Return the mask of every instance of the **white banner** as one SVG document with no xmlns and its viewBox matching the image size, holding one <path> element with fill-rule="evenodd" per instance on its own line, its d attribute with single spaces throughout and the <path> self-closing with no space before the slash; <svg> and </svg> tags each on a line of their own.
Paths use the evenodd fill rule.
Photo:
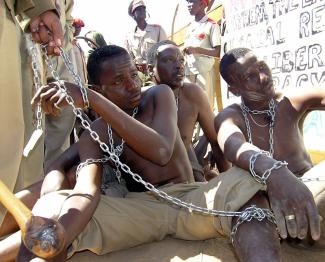
<svg viewBox="0 0 325 262">
<path fill-rule="evenodd" d="M 222 41 L 222 47 L 223 51 L 238 47 L 246 47 L 251 49 L 262 59 L 266 61 L 272 71 L 275 87 L 279 89 L 292 88 L 310 88 L 314 86 L 325 86 L 325 0 L 225 0 L 223 4 L 225 8 L 226 26 L 226 31 Z M 306 118 L 304 129 L 305 133 L 305 137 L 308 141 L 308 146 L 314 149 L 325 150 L 325 113 L 315 112 Z M 235 101 L 228 93 L 225 84 L 223 84 L 223 102 L 226 106 Z M 312 142 L 316 139 L 317 143 L 311 143 L 308 137 L 312 136 Z"/>
</svg>

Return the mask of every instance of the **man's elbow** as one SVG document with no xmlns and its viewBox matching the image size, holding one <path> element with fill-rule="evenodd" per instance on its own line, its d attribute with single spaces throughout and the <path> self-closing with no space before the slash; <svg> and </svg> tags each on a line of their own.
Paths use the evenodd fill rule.
<svg viewBox="0 0 325 262">
<path fill-rule="evenodd" d="M 158 149 L 158 151 L 156 163 L 157 164 L 161 166 L 164 166 L 168 164 L 172 156 L 173 152 L 173 150 L 168 148 L 163 147 L 163 148 Z"/>
</svg>

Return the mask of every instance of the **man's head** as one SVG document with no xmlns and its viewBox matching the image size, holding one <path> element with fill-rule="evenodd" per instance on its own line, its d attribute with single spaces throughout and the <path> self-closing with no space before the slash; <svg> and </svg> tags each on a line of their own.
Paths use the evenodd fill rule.
<svg viewBox="0 0 325 262">
<path fill-rule="evenodd" d="M 245 48 L 236 48 L 227 52 L 222 58 L 220 64 L 220 73 L 229 86 L 229 90 L 234 94 L 241 97 L 245 100 L 260 102 L 267 101 L 274 96 L 274 91 L 272 75 L 270 70 L 266 63 L 257 59 L 252 50 Z"/>
<path fill-rule="evenodd" d="M 184 63 L 185 65 L 184 57 L 182 53 L 174 42 L 167 40 L 154 44 L 149 50 L 147 56 L 148 69 L 149 69 L 151 75 L 153 75 L 155 79 L 158 84 L 166 84 L 173 88 L 179 87 L 183 85 L 184 75 Z"/>
<path fill-rule="evenodd" d="M 139 80 L 137 69 L 127 51 L 121 47 L 113 45 L 106 45 L 95 50 L 88 58 L 87 69 L 89 77 L 89 83 L 93 84 L 95 90 L 110 100 L 124 110 L 130 110 L 139 105 L 141 97 L 141 88 L 142 84 L 140 78 Z"/>
<path fill-rule="evenodd" d="M 128 8 L 128 14 L 135 19 L 135 21 L 141 20 L 145 20 L 146 18 L 146 6 L 144 2 L 145 1 L 139 0 L 132 0 Z"/>
<path fill-rule="evenodd" d="M 92 31 L 88 31 L 85 35 L 86 39 L 89 39 L 90 41 L 87 40 L 87 43 L 90 48 L 95 49 L 99 47 L 101 47 L 107 45 L 106 41 L 105 41 L 104 37 L 101 33 L 97 31 L 91 30 Z"/>
<path fill-rule="evenodd" d="M 82 27 L 86 26 L 85 25 L 83 21 L 79 18 L 77 18 L 73 19 L 73 21 L 72 25 L 75 29 L 74 33 L 74 37 L 78 36 L 80 34 Z"/>
<path fill-rule="evenodd" d="M 205 8 L 209 5 L 209 0 L 186 0 L 187 2 L 187 6 L 190 13 L 193 16 L 197 15 L 199 13 L 205 12 Z"/>
</svg>

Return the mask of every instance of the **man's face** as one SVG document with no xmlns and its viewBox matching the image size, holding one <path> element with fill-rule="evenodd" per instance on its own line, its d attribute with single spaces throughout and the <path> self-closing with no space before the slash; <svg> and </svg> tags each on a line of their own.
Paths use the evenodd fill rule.
<svg viewBox="0 0 325 262">
<path fill-rule="evenodd" d="M 270 100 L 275 94 L 273 83 L 272 75 L 270 69 L 264 61 L 259 61 L 256 56 L 252 53 L 247 53 L 244 57 L 238 59 L 236 63 L 230 66 L 230 69 L 233 76 L 234 82 L 233 86 L 234 86 L 238 94 L 241 95 L 244 101 L 257 102 L 266 102 Z"/>
<path fill-rule="evenodd" d="M 190 15 L 192 15 L 192 16 L 197 14 L 203 7 L 202 6 L 201 0 L 187 0 L 187 5 Z"/>
<path fill-rule="evenodd" d="M 173 88 L 181 87 L 183 85 L 184 75 L 184 57 L 177 46 L 169 44 L 168 45 L 164 45 L 158 48 L 157 53 L 158 51 L 156 65 L 154 69 L 155 76 L 159 84 L 166 84 Z"/>
<path fill-rule="evenodd" d="M 78 36 L 80 34 L 82 27 L 78 26 L 74 26 L 75 30 L 73 36 L 74 34 L 74 37 Z"/>
<path fill-rule="evenodd" d="M 146 7 L 144 6 L 140 6 L 138 7 L 134 10 L 133 15 L 134 19 L 137 21 L 145 20 L 146 18 Z"/>
<path fill-rule="evenodd" d="M 142 83 L 138 75 L 138 71 L 134 64 L 131 60 L 129 55 L 123 54 L 111 58 L 104 62 L 103 61 L 101 75 L 99 80 L 102 89 L 101 93 L 107 98 L 122 109 L 126 111 L 134 108 L 139 105 L 141 98 L 141 89 Z"/>
</svg>

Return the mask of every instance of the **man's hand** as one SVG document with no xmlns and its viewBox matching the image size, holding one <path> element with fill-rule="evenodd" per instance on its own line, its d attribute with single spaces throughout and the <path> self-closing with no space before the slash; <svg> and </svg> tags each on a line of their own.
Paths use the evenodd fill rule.
<svg viewBox="0 0 325 262">
<path fill-rule="evenodd" d="M 198 49 L 199 48 L 190 46 L 185 48 L 184 47 L 183 52 L 186 54 L 198 54 L 199 52 L 198 53 Z"/>
<path fill-rule="evenodd" d="M 308 188 L 300 181 L 285 167 L 278 170 L 273 171 L 273 174 L 269 178 L 267 184 L 269 200 L 276 219 L 280 236 L 285 239 L 289 236 L 295 238 L 304 239 L 307 235 L 309 228 L 312 239 L 316 241 L 320 238 L 320 222 L 317 209 L 312 195 Z"/>
<path fill-rule="evenodd" d="M 34 108 L 40 102 L 43 109 L 45 113 L 56 115 L 59 115 L 61 110 L 60 107 L 67 105 L 66 94 L 60 90 L 58 82 L 54 82 L 47 85 L 41 87 L 36 93 L 32 99 L 31 103 Z M 73 99 L 76 107 L 84 108 L 84 104 L 79 86 L 68 82 L 64 82 L 66 88 L 68 93 Z"/>
<path fill-rule="evenodd" d="M 44 44 L 48 44 L 47 49 L 48 54 L 53 54 L 58 55 L 60 54 L 59 47 L 61 47 L 63 42 L 63 33 L 61 24 L 58 15 L 53 11 L 46 11 L 39 16 L 33 19 L 30 24 L 30 30 L 32 34 L 34 41 Z"/>
</svg>

